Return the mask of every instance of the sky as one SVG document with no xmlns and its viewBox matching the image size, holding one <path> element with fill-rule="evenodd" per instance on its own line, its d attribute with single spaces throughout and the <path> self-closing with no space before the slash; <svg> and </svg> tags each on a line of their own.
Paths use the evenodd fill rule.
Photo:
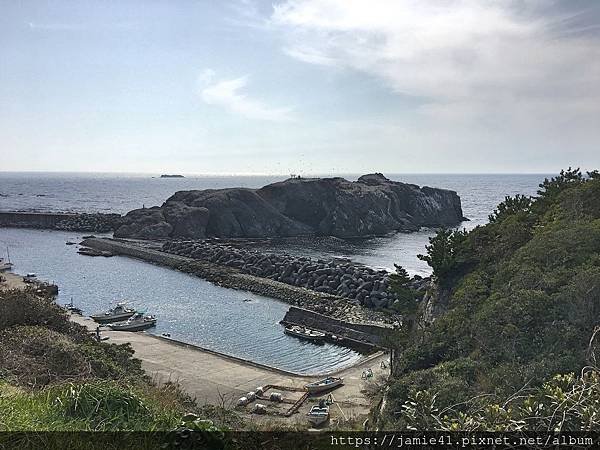
<svg viewBox="0 0 600 450">
<path fill-rule="evenodd" d="M 592 169 L 600 167 L 600 0 L 233 0 L 229 1 L 153 0 L 0 0 L 0 171 L 73 171 L 205 174 L 428 173 L 553 173 L 570 166 Z"/>
</svg>

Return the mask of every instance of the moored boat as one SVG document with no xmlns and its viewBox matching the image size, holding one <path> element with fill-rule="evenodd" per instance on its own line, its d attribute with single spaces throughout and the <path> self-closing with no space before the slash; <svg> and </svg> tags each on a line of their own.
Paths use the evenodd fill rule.
<svg viewBox="0 0 600 450">
<path fill-rule="evenodd" d="M 70 303 L 66 304 L 65 307 L 66 310 L 74 314 L 80 315 L 84 314 L 83 313 L 82 309 L 75 306 L 73 302 L 73 301 L 72 297 Z"/>
<path fill-rule="evenodd" d="M 287 326 L 284 331 L 286 334 L 315 342 L 323 342 L 325 338 L 325 333 L 315 330 L 300 326 Z"/>
<path fill-rule="evenodd" d="M 132 308 L 127 307 L 125 303 L 118 303 L 115 307 L 110 309 L 107 311 L 102 313 L 98 313 L 90 316 L 95 322 L 100 323 L 104 323 L 117 322 L 125 320 L 129 318 L 135 314 L 136 310 Z"/>
<path fill-rule="evenodd" d="M 317 426 L 322 424 L 329 419 L 329 406 L 325 405 L 316 405 L 311 407 L 309 414 L 307 412 L 308 420 L 312 425 Z"/>
<path fill-rule="evenodd" d="M 317 393 L 325 391 L 330 390 L 339 386 L 343 385 L 343 378 L 339 377 L 327 377 L 327 378 L 311 383 L 305 385 L 306 390 L 311 393 Z"/>
<path fill-rule="evenodd" d="M 112 253 L 108 251 L 98 250 L 92 248 L 86 247 L 83 247 L 79 248 L 77 253 L 82 255 L 91 256 L 100 256 L 109 257 L 114 255 Z"/>
<path fill-rule="evenodd" d="M 148 315 L 144 315 L 141 313 L 136 313 L 125 321 L 107 324 L 114 331 L 139 331 L 147 329 L 156 325 L 157 320 L 154 316 Z"/>
</svg>

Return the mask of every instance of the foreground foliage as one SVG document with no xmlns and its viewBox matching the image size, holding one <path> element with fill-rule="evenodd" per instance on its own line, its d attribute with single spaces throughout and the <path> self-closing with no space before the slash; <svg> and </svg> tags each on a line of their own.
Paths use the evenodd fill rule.
<svg viewBox="0 0 600 450">
<path fill-rule="evenodd" d="M 51 297 L 45 298 L 31 290 L 0 290 L 0 412 L 0 431 L 137 431 L 174 430 L 181 422 L 181 418 L 189 411 L 215 418 L 218 426 L 226 426 L 236 419 L 216 408 L 199 407 L 174 384 L 154 385 L 141 369 L 141 362 L 133 357 L 133 350 L 130 345 L 118 345 L 95 341 L 85 328 L 70 321 L 66 312 L 55 303 Z"/>
<path fill-rule="evenodd" d="M 534 422 L 525 420 L 527 408 L 545 408 L 549 405 L 535 399 L 549 394 L 543 390 L 565 382 L 559 374 L 579 373 L 587 364 L 595 365 L 595 327 L 600 321 L 600 182 L 597 171 L 583 175 L 577 170 L 568 170 L 540 185 L 540 190 L 536 198 L 514 197 L 502 202 L 490 217 L 490 223 L 467 233 L 444 230 L 432 239 L 425 259 L 433 268 L 440 296 L 449 299 L 444 313 L 428 326 L 413 333 L 409 342 L 405 340 L 396 360 L 394 377 L 390 386 L 387 425 L 448 429 L 495 429 L 495 422 L 488 415 L 506 416 L 498 426 L 508 428 L 522 426 L 533 429 L 572 426 L 577 429 L 596 426 L 595 418 L 588 420 L 586 414 L 599 413 L 595 372 L 576 379 L 567 374 L 569 389 L 580 389 L 581 395 L 590 396 L 577 406 L 588 405 L 591 412 L 580 411 L 580 419 L 560 424 L 546 422 L 538 416 Z M 517 401 L 506 400 L 525 387 L 538 390 Z"/>
</svg>

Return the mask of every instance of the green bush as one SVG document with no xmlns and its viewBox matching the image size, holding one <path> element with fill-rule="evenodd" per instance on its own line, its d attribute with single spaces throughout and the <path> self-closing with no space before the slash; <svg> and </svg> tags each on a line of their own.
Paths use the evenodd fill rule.
<svg viewBox="0 0 600 450">
<path fill-rule="evenodd" d="M 595 172 L 586 178 L 577 170 L 568 170 L 540 185 L 539 197 L 528 199 L 520 196 L 507 199 L 496 209 L 489 224 L 460 235 L 443 230 L 432 241 L 424 258 L 434 269 L 440 292 L 449 293 L 446 310 L 429 327 L 418 331 L 418 336 L 399 348 L 390 389 L 388 419 L 393 422 L 407 401 L 419 394 L 425 410 L 432 410 L 431 401 L 440 412 L 452 406 L 456 426 L 470 427 L 458 414 L 470 414 L 466 403 L 454 405 L 457 400 L 483 396 L 507 396 L 525 386 L 538 389 L 556 374 L 577 372 L 595 360 L 596 343 L 590 341 L 600 316 L 600 176 Z M 472 371 L 456 371 L 467 360 Z M 498 405 L 489 404 L 490 412 Z M 493 429 L 495 423 L 488 421 L 489 426 Z"/>
<path fill-rule="evenodd" d="M 121 384 L 113 381 L 95 381 L 82 383 L 71 383 L 59 385 L 33 392 L 24 391 L 5 384 L 0 384 L 0 409 L 3 413 L 0 417 L 0 431 L 114 431 L 127 430 L 138 431 L 169 430 L 177 426 L 182 415 L 182 409 L 166 409 L 148 397 L 145 397 L 143 391 L 132 385 Z"/>
</svg>

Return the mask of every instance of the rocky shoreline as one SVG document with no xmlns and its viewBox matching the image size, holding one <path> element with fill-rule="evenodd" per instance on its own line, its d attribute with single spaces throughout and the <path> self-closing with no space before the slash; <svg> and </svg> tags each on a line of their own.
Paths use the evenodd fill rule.
<svg viewBox="0 0 600 450">
<path fill-rule="evenodd" d="M 271 254 L 252 249 L 243 248 L 215 240 L 196 241 L 190 240 L 166 241 L 162 246 L 162 251 L 236 269 L 244 273 L 315 291 L 320 293 L 341 297 L 367 308 L 390 308 L 399 297 L 389 289 L 389 273 L 384 270 L 377 271 L 368 267 L 347 262 L 342 263 L 334 261 L 317 260 L 307 257 L 300 257 L 283 254 Z"/>
</svg>

